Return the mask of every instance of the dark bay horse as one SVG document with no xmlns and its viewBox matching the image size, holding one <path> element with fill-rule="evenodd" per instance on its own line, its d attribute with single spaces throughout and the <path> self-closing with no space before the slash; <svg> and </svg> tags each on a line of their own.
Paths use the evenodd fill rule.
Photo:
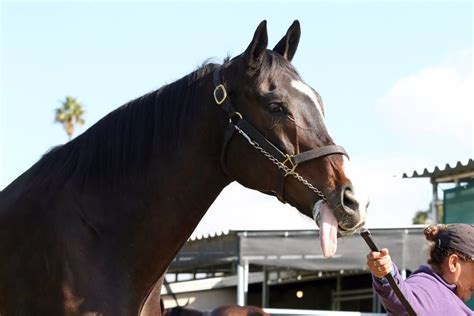
<svg viewBox="0 0 474 316">
<path fill-rule="evenodd" d="M 297 208 L 303 214 L 312 217 L 313 208 L 319 200 L 326 199 L 333 211 L 340 234 L 350 234 L 364 223 L 366 208 L 354 195 L 355 189 L 344 171 L 344 150 L 334 144 L 325 125 L 323 104 L 319 95 L 303 82 L 291 63 L 300 39 L 300 25 L 296 20 L 273 50 L 267 49 L 267 28 L 264 20 L 256 30 L 252 40 L 244 52 L 221 65 L 208 64 L 177 81 L 119 107 L 75 139 L 46 153 L 39 161 L 3 190 L 0 196 L 0 315 L 138 315 L 155 285 L 217 196 L 233 180 L 249 188 L 274 195 Z"/>
</svg>

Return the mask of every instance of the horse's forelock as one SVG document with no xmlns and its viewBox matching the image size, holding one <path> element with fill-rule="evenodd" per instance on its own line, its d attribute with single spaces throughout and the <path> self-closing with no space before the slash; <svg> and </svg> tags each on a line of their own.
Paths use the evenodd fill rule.
<svg viewBox="0 0 474 316">
<path fill-rule="evenodd" d="M 298 72 L 296 70 L 290 62 L 277 53 L 267 49 L 265 57 L 262 64 L 259 68 L 257 72 L 256 81 L 257 86 L 261 85 L 264 81 L 268 80 L 272 81 L 273 80 L 284 72 L 289 73 L 293 76 L 291 77 L 299 78 Z"/>
</svg>

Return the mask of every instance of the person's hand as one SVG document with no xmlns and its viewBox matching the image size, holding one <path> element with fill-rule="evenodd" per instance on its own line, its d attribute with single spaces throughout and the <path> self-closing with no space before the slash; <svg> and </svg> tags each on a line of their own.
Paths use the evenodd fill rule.
<svg viewBox="0 0 474 316">
<path fill-rule="evenodd" d="M 367 265 L 372 274 L 377 278 L 381 279 L 392 271 L 392 262 L 389 253 L 388 249 L 384 248 L 379 252 L 370 252 L 367 256 Z"/>
</svg>

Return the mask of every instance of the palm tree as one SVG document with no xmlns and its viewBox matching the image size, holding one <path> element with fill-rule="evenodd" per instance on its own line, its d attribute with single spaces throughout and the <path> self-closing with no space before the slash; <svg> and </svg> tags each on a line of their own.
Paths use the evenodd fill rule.
<svg viewBox="0 0 474 316">
<path fill-rule="evenodd" d="M 55 111 L 55 122 L 62 124 L 64 129 L 67 134 L 70 140 L 72 136 L 76 125 L 80 126 L 84 124 L 85 122 L 83 117 L 85 112 L 81 103 L 78 102 L 75 97 L 66 96 L 65 100 L 62 102 L 62 106 L 57 108 Z"/>
</svg>

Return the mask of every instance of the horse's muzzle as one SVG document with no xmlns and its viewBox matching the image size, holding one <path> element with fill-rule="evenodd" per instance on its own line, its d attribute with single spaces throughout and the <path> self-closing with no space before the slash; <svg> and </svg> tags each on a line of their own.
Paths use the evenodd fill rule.
<svg viewBox="0 0 474 316">
<path fill-rule="evenodd" d="M 368 204 L 358 200 L 354 192 L 352 185 L 345 185 L 340 192 L 340 203 L 338 203 L 334 210 L 337 219 L 339 223 L 339 227 L 338 231 L 340 236 L 344 236 L 351 235 L 355 232 L 361 227 L 365 224 L 366 212 Z"/>
</svg>

